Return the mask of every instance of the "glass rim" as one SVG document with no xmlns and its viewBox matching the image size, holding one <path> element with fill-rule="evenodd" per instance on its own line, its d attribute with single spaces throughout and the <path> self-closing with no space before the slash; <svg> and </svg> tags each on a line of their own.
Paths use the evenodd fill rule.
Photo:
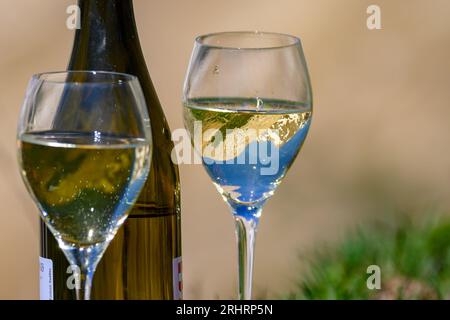
<svg viewBox="0 0 450 320">
<path fill-rule="evenodd" d="M 254 30 L 256 31 L 228 31 L 211 33 L 200 35 L 195 38 L 195 43 L 200 46 L 212 49 L 247 51 L 256 50 L 254 51 L 266 50 L 283 49 L 287 48 L 294 47 L 301 45 L 301 41 L 299 37 L 285 33 L 269 32 Z M 269 36 L 276 37 L 280 39 L 284 38 L 288 40 L 289 43 L 280 45 L 253 47 L 224 46 L 212 44 L 209 44 L 205 42 L 208 38 L 220 36 L 225 36 L 228 35 L 248 35 Z"/>
<path fill-rule="evenodd" d="M 63 71 L 54 71 L 37 73 L 32 75 L 33 80 L 41 81 L 49 83 L 61 84 L 68 83 L 83 83 L 88 84 L 89 82 L 78 81 L 76 80 L 64 78 L 65 79 L 59 79 L 56 77 L 67 75 L 85 74 L 113 76 L 114 78 L 109 79 L 112 81 L 94 81 L 91 83 L 99 83 L 104 82 L 117 83 L 138 81 L 137 76 L 130 74 L 118 72 L 111 71 L 95 70 L 65 70 Z"/>
</svg>

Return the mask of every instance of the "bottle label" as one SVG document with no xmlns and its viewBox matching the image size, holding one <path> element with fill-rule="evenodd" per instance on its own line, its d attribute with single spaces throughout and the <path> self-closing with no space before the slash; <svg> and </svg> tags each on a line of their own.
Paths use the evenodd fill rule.
<svg viewBox="0 0 450 320">
<path fill-rule="evenodd" d="M 182 256 L 173 259 L 173 299 L 176 300 L 181 300 L 182 298 L 183 287 L 182 278 Z"/>
<path fill-rule="evenodd" d="M 40 273 L 40 300 L 52 300 L 54 299 L 53 294 L 53 264 L 52 260 L 41 257 L 39 257 Z"/>
</svg>

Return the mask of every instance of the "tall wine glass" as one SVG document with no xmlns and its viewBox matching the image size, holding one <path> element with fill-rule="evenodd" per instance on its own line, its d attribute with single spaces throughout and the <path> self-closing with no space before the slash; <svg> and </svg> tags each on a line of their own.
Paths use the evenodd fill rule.
<svg viewBox="0 0 450 320">
<path fill-rule="evenodd" d="M 193 146 L 201 156 L 204 167 L 220 193 L 231 209 L 235 220 L 238 250 L 239 282 L 239 299 L 251 299 L 253 260 L 256 232 L 262 209 L 268 198 L 272 196 L 296 157 L 305 139 L 310 125 L 312 113 L 312 101 L 311 88 L 301 44 L 298 38 L 283 34 L 256 32 L 226 32 L 201 36 L 196 39 L 184 86 L 183 103 L 185 127 L 189 130 Z"/>
<path fill-rule="evenodd" d="M 125 74 L 90 71 L 76 71 L 40 74 L 33 76 L 29 84 L 18 125 L 18 157 L 23 179 L 45 222 L 55 237 L 70 263 L 78 267 L 79 277 L 77 288 L 77 299 L 89 300 L 93 275 L 96 267 L 108 245 L 127 216 L 129 210 L 137 198 L 148 174 L 151 158 L 152 143 L 149 118 L 140 85 L 136 77 Z"/>
</svg>

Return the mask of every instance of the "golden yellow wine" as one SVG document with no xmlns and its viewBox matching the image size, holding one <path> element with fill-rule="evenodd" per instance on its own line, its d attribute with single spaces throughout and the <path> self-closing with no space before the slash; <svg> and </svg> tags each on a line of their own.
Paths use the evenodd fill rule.
<svg viewBox="0 0 450 320">
<path fill-rule="evenodd" d="M 188 101 L 184 107 L 184 116 L 185 126 L 189 131 L 194 146 L 202 158 L 204 166 L 221 195 L 232 205 L 237 204 L 253 205 L 269 198 L 283 178 L 302 146 L 309 129 L 312 113 L 310 106 L 297 104 L 287 101 L 278 101 L 254 99 L 228 98 L 202 98 Z"/>
<path fill-rule="evenodd" d="M 120 139 L 103 136 L 101 145 L 91 135 L 77 134 L 61 134 L 53 132 L 24 134 L 20 141 L 20 154 L 23 179 L 40 209 L 44 219 L 61 245 L 89 246 L 111 240 L 119 227 L 124 221 L 132 205 L 138 196 L 147 176 L 149 165 L 149 143 L 138 139 Z"/>
</svg>

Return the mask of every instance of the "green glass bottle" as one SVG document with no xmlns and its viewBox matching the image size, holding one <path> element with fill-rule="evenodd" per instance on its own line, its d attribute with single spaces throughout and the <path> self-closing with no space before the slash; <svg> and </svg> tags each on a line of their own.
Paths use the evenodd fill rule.
<svg viewBox="0 0 450 320">
<path fill-rule="evenodd" d="M 148 72 L 139 41 L 134 15 L 132 0 L 78 0 L 81 11 L 81 28 L 76 31 L 73 49 L 68 70 L 97 70 L 122 72 L 135 75 L 139 78 L 146 100 L 151 121 L 154 145 L 152 165 L 148 179 L 138 201 L 130 213 L 128 218 L 111 243 L 97 268 L 93 282 L 92 299 L 182 299 L 181 264 L 180 190 L 178 167 L 171 160 L 171 153 L 173 145 L 169 128 Z M 75 299 L 73 268 L 68 263 L 50 231 L 42 223 L 41 228 L 41 299 Z"/>
</svg>

